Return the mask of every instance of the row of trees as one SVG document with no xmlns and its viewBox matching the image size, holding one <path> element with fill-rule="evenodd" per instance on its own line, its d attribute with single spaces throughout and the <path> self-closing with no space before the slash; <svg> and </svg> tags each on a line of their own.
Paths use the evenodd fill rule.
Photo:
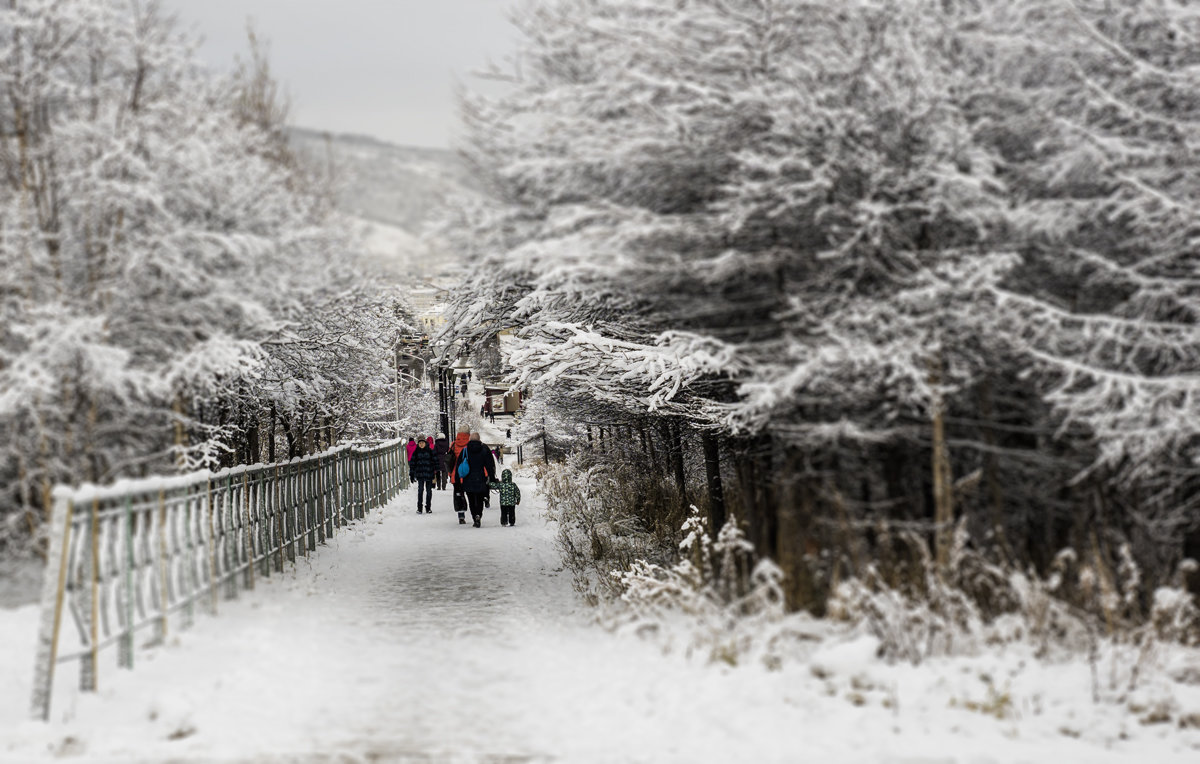
<svg viewBox="0 0 1200 764">
<path fill-rule="evenodd" d="M 116 477 L 295 456 L 334 441 L 360 420 L 379 419 L 392 410 L 388 346 L 408 319 L 396 294 L 376 284 L 367 289 L 352 256 L 356 246 L 334 213 L 329 183 L 296 160 L 285 139 L 286 101 L 279 94 L 259 44 L 230 76 L 216 77 L 193 62 L 194 41 L 180 35 L 156 3 L 137 0 L 13 0 L 0 8 L 0 488 L 0 513 L 11 539 L 37 529 L 49 487 L 57 481 L 108 481 Z"/>
<path fill-rule="evenodd" d="M 944 570 L 956 523 L 963 523 L 977 546 L 1003 562 L 1045 570 L 1067 545 L 1109 579 L 1127 542 L 1150 584 L 1170 578 L 1182 556 L 1200 554 L 1200 8 L 1168 0 L 558 0 L 528 5 L 515 15 L 524 45 L 502 96 L 466 95 L 467 156 L 491 200 L 464 208 L 451 230 L 476 265 L 452 315 L 452 331 L 482 341 L 500 328 L 517 331 L 514 384 L 533 387 L 541 401 L 561 401 L 563 418 L 620 435 L 608 461 L 652 455 L 681 502 L 703 502 L 716 530 L 731 510 L 745 523 L 758 550 L 784 566 L 791 605 L 821 610 L 832 581 L 894 559 L 893 581 L 914 565 L 912 551 L 894 548 L 897 528 L 923 535 Z"/>
</svg>

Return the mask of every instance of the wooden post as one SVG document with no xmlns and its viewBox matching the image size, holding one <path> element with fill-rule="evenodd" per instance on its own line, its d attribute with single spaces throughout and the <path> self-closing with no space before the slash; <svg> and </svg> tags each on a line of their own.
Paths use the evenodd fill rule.
<svg viewBox="0 0 1200 764">
<path fill-rule="evenodd" d="M 940 360 L 936 359 L 931 363 L 930 382 L 933 393 L 932 410 L 932 463 L 933 495 L 935 510 L 935 557 L 939 575 L 943 575 L 948 567 L 950 551 L 953 543 L 953 512 L 952 479 L 950 463 L 944 428 L 944 401 L 940 390 L 941 380 Z"/>
<path fill-rule="evenodd" d="M 84 589 L 87 595 L 85 605 L 88 621 L 88 650 L 81 659 L 80 686 L 81 691 L 96 691 L 98 685 L 97 676 L 99 629 L 99 525 L 98 521 L 99 509 L 99 499 L 92 499 L 89 523 L 89 538 L 86 545 L 87 555 L 87 568 L 90 581 Z"/>
<path fill-rule="evenodd" d="M 54 501 L 48 519 L 50 526 L 49 548 L 47 552 L 47 569 L 43 577 L 37 654 L 32 691 L 31 708 L 32 719 L 49 721 L 54 673 L 57 661 L 57 651 L 66 581 L 68 573 L 69 537 L 71 532 L 74 506 L 70 498 L 60 497 Z M 57 571 L 53 567 L 57 562 Z"/>
</svg>

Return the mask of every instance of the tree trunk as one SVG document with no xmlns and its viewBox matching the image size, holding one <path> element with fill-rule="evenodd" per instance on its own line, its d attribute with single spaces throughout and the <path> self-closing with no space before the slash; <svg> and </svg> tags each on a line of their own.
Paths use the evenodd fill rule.
<svg viewBox="0 0 1200 764">
<path fill-rule="evenodd" d="M 997 457 L 995 452 L 996 438 L 993 422 L 994 416 L 990 384 L 986 380 L 980 385 L 979 393 L 980 416 L 984 423 L 981 427 L 982 439 L 987 447 L 983 456 L 983 466 L 990 510 L 990 523 L 992 527 L 996 545 L 1002 561 L 1007 565 L 1013 562 L 1013 553 L 1007 537 L 1005 526 L 1004 499 L 998 472 Z"/>
<path fill-rule="evenodd" d="M 246 439 L 247 458 L 246 462 L 250 464 L 260 463 L 261 459 L 261 447 L 259 435 L 259 423 L 260 419 L 259 412 L 255 411 L 247 422 Z"/>
<path fill-rule="evenodd" d="M 272 464 L 276 462 L 276 435 L 277 413 L 276 405 L 273 401 L 270 406 L 269 414 L 268 439 L 268 463 Z"/>
<path fill-rule="evenodd" d="M 778 528 L 774 558 L 784 574 L 784 597 L 787 610 L 793 612 L 803 609 L 818 615 L 823 615 L 824 599 L 820 594 L 813 561 L 820 557 L 820 548 L 813 532 L 813 516 L 814 498 L 803 472 L 798 454 L 789 449 L 777 490 L 778 506 Z"/>
<path fill-rule="evenodd" d="M 287 460 L 297 457 L 297 448 L 296 439 L 288 416 L 282 416 L 280 421 L 287 443 Z"/>
<path fill-rule="evenodd" d="M 186 445 L 185 438 L 184 421 L 184 405 L 182 393 L 177 393 L 175 397 L 173 405 L 174 421 L 174 443 L 176 450 L 176 463 L 177 467 L 181 472 L 185 469 L 186 461 L 183 451 Z"/>
<path fill-rule="evenodd" d="M 726 510 L 722 480 L 720 472 L 720 450 L 719 443 L 714 435 L 710 431 L 706 430 L 701 434 L 702 446 L 704 454 L 709 505 L 709 514 L 711 535 L 715 538 L 726 522 Z"/>
<path fill-rule="evenodd" d="M 932 478 L 935 515 L 935 557 L 939 573 L 944 573 L 949 565 L 949 557 L 953 539 L 953 491 L 949 454 L 945 438 L 944 421 L 944 402 L 939 391 L 941 380 L 940 360 L 931 363 L 930 384 L 934 392 L 932 411 Z"/>
</svg>

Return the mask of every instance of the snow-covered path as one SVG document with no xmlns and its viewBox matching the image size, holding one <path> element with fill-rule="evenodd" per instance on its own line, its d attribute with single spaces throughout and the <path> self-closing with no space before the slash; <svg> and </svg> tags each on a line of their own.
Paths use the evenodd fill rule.
<svg viewBox="0 0 1200 764">
<path fill-rule="evenodd" d="M 0 611 L 0 713 L 0 761 L 169 762 L 755 762 L 865 762 L 873 764 L 1048 762 L 1194 761 L 1195 748 L 1172 730 L 1142 727 L 1115 714 L 1107 743 L 1077 739 L 1056 728 L 1075 713 L 1069 703 L 1043 715 L 1022 693 L 1017 702 L 1022 720 L 1006 721 L 948 705 L 946 695 L 971 692 L 981 672 L 1002 670 L 1014 660 L 886 669 L 874 661 L 870 641 L 828 645 L 812 659 L 774 672 L 752 664 L 734 669 L 662 654 L 653 642 L 612 635 L 589 622 L 559 565 L 550 526 L 528 475 L 518 475 L 525 499 L 515 528 L 501 528 L 494 504 L 480 529 L 457 524 L 449 492 L 435 492 L 433 515 L 416 515 L 413 490 L 338 536 L 326 548 L 233 602 L 223 600 L 219 617 L 200 616 L 192 630 L 174 633 L 168 646 L 139 651 L 135 672 L 118 671 L 110 654 L 100 670 L 100 693 L 80 695 L 74 664 L 60 669 L 51 724 L 26 722 L 37 607 Z M 1038 685 L 1079 683 L 1076 668 Z M 1140 738 L 1125 744 L 1123 727 Z"/>
<path fill-rule="evenodd" d="M 499 527 L 497 505 L 485 512 L 484 528 L 458 525 L 449 492 L 435 492 L 433 515 L 416 515 L 410 490 L 286 575 L 259 582 L 258 591 L 223 604 L 219 618 L 199 617 L 195 627 L 172 638 L 170 646 L 140 653 L 133 673 L 102 665 L 98 695 L 76 693 L 74 665 L 61 668 L 51 726 L 23 722 L 0 733 L 0 759 L 19 761 L 57 755 L 82 756 L 85 761 L 647 761 L 719 761 L 749 745 L 756 761 L 795 761 L 794 739 L 768 719 L 734 719 L 713 674 L 663 657 L 653 646 L 619 639 L 589 624 L 559 566 L 552 538 L 529 481 L 519 480 L 527 499 L 514 528 Z M 11 720 L 25 697 L 0 710 Z M 33 607 L 21 611 L 32 621 Z"/>
</svg>

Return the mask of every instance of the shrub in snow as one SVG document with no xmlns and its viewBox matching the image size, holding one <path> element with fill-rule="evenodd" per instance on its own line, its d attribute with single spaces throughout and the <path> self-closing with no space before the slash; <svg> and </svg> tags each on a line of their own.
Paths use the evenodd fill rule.
<svg viewBox="0 0 1200 764">
<path fill-rule="evenodd" d="M 784 600 L 781 587 L 782 571 L 769 560 L 754 561 L 755 553 L 735 519 L 729 517 L 714 541 L 709 533 L 706 520 L 694 506 L 692 514 L 684 524 L 678 562 L 668 565 L 636 560 L 629 570 L 610 573 L 619 586 L 621 607 L 608 610 L 606 618 L 615 627 L 639 630 L 651 625 L 655 630 L 680 631 L 687 653 L 700 652 L 710 661 L 738 665 L 748 654 L 756 654 L 769 665 L 777 665 L 783 636 Z"/>
<path fill-rule="evenodd" d="M 651 532 L 641 520 L 630 512 L 621 483 L 604 466 L 588 465 L 583 455 L 575 454 L 562 463 L 543 465 L 538 473 L 541 490 L 558 523 L 557 541 L 565 565 L 572 572 L 575 588 L 592 604 L 618 596 L 621 592 L 611 573 L 630 569 L 636 562 L 648 560 L 654 565 L 672 559 L 667 540 Z"/>
</svg>

